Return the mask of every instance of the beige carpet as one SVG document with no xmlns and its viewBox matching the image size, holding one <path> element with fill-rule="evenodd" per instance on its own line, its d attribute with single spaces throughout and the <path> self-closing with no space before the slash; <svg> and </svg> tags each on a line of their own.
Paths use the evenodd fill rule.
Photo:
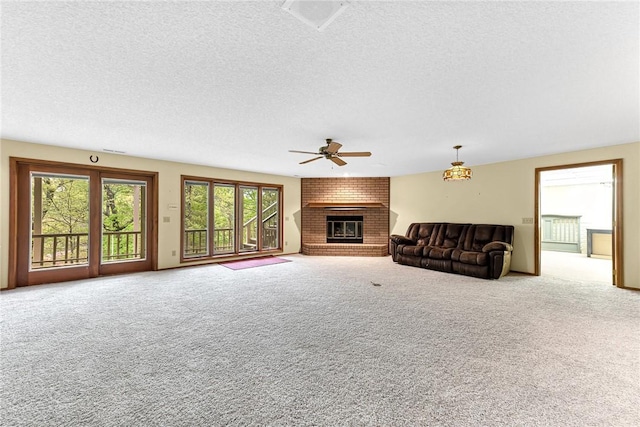
<svg viewBox="0 0 640 427">
<path fill-rule="evenodd" d="M 610 257 L 605 257 L 597 256 L 587 257 L 586 254 L 549 251 L 541 251 L 541 274 L 544 276 L 575 280 L 581 280 L 593 282 L 600 282 L 606 285 L 610 285 L 613 283 L 612 274 L 612 261 Z"/>
<path fill-rule="evenodd" d="M 568 280 L 513 275 L 490 281 L 396 265 L 388 258 L 286 256 L 293 262 L 237 271 L 214 265 L 19 289 L 0 293 L 2 351 L 0 402 L 0 424 L 10 426 L 199 426 L 244 425 L 485 426 L 637 426 L 640 389 L 640 293 Z"/>
</svg>

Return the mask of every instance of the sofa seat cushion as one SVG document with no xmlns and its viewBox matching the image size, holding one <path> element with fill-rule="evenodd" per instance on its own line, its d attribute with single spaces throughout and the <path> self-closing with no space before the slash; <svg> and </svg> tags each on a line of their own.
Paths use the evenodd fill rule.
<svg viewBox="0 0 640 427">
<path fill-rule="evenodd" d="M 398 253 L 404 255 L 417 256 L 422 257 L 424 253 L 424 246 L 414 245 L 400 245 L 397 249 Z"/>
<path fill-rule="evenodd" d="M 485 252 L 467 251 L 460 250 L 456 249 L 452 254 L 452 260 L 460 262 L 464 264 L 484 266 L 488 265 L 489 261 L 489 253 Z"/>
<path fill-rule="evenodd" d="M 424 253 L 429 259 L 450 260 L 453 252 L 455 248 L 433 247 L 426 247 Z"/>
</svg>

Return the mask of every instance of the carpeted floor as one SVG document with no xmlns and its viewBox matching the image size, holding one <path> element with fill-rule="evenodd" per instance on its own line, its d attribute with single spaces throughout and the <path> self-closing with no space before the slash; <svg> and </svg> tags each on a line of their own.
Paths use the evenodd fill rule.
<svg viewBox="0 0 640 427">
<path fill-rule="evenodd" d="M 541 251 L 541 274 L 544 276 L 549 276 L 562 279 L 597 282 L 605 286 L 612 286 L 613 281 L 612 274 L 612 259 L 598 256 L 587 257 L 586 254 L 551 251 Z"/>
<path fill-rule="evenodd" d="M 309 257 L 294 254 L 287 263 L 236 271 L 215 265 L 24 288 L 0 293 L 1 357 L 0 424 L 8 426 L 90 426 L 347 425 L 394 426 L 438 425 L 531 426 L 633 426 L 640 420 L 640 293 L 560 279 L 512 275 L 494 282 L 393 264 L 388 258 Z"/>
</svg>

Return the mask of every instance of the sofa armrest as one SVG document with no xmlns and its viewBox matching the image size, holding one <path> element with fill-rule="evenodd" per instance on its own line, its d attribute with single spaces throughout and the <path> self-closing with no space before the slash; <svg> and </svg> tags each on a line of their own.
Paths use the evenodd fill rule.
<svg viewBox="0 0 640 427">
<path fill-rule="evenodd" d="M 513 247 L 512 245 L 505 242 L 495 241 L 494 242 L 490 242 L 485 245 L 482 249 L 482 252 L 501 251 L 509 251 L 509 252 L 513 251 Z"/>
<path fill-rule="evenodd" d="M 390 235 L 390 240 L 396 244 L 402 244 L 406 245 L 411 244 L 415 244 L 415 242 L 405 236 L 399 235 Z"/>
</svg>

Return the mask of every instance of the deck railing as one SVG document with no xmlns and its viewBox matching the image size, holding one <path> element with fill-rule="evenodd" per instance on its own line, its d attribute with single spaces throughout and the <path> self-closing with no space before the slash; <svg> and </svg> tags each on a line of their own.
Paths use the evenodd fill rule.
<svg viewBox="0 0 640 427">
<path fill-rule="evenodd" d="M 58 233 L 54 234 L 32 234 L 32 253 L 31 268 L 35 269 L 88 264 L 89 248 L 89 233 Z M 140 231 L 121 231 L 119 232 L 103 232 L 102 243 L 102 262 L 109 262 L 139 259 L 145 256 L 144 240 Z M 206 255 L 208 250 L 207 235 L 207 229 L 185 230 L 185 256 Z M 216 254 L 234 252 L 233 228 L 222 228 L 214 230 L 213 236 L 214 250 Z M 276 212 L 263 220 L 263 248 L 277 248 L 278 233 Z M 248 249 L 256 247 L 257 240 L 252 230 L 252 223 L 257 219 L 253 218 L 243 225 L 243 248 Z"/>
<path fill-rule="evenodd" d="M 184 252 L 185 256 L 190 256 L 207 255 L 208 251 L 207 233 L 207 229 L 194 229 L 190 230 L 185 230 L 185 239 Z M 234 248 L 233 239 L 233 228 L 221 228 L 214 230 L 213 234 L 214 244 L 214 253 L 220 253 L 233 252 Z"/>
<path fill-rule="evenodd" d="M 144 252 L 142 234 L 140 231 L 121 231 L 117 232 L 103 232 L 102 261 L 117 261 L 144 258 Z"/>
<path fill-rule="evenodd" d="M 36 234 L 32 235 L 32 260 L 31 265 L 33 269 L 57 266 L 84 264 L 88 263 L 88 233 L 59 233 L 57 234 Z"/>
<path fill-rule="evenodd" d="M 278 248 L 278 216 L 277 203 L 274 203 L 263 210 L 263 218 L 262 222 L 263 226 L 263 248 Z M 185 230 L 184 239 L 184 255 L 188 257 L 193 256 L 208 255 L 207 229 L 192 229 L 190 230 Z M 231 253 L 235 251 L 233 236 L 234 238 L 234 228 L 218 228 L 213 231 L 214 254 Z M 254 216 L 242 224 L 242 233 L 241 250 L 255 250 L 257 247 L 257 238 L 255 228 L 255 224 L 258 216 Z"/>
<path fill-rule="evenodd" d="M 53 234 L 32 234 L 32 257 L 31 266 L 33 269 L 88 264 L 89 233 L 57 233 Z M 106 262 L 139 259 L 144 257 L 144 244 L 141 231 L 120 231 L 118 232 L 103 232 L 102 245 L 102 261 Z"/>
</svg>

